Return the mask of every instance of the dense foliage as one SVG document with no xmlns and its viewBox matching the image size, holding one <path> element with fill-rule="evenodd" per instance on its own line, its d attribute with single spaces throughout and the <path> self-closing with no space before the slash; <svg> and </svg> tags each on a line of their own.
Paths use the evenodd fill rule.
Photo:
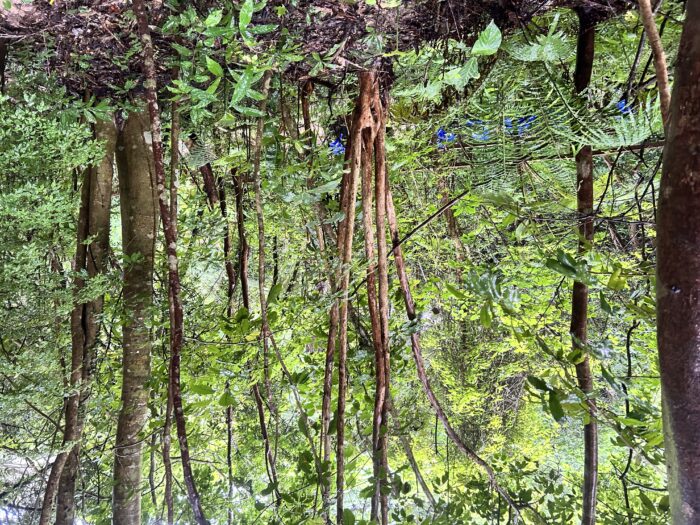
<svg viewBox="0 0 700 525">
<path fill-rule="evenodd" d="M 669 522 L 656 342 L 654 281 L 656 201 L 663 131 L 649 50 L 640 41 L 643 29 L 634 11 L 596 25 L 596 55 L 590 87 L 580 96 L 572 88 L 578 26 L 574 12 L 556 9 L 507 34 L 491 22 L 466 41 L 443 39 L 412 50 L 396 50 L 387 35 L 369 33 L 359 65 L 370 67 L 374 56 L 391 60 L 393 72 L 386 136 L 388 171 L 418 320 L 407 320 L 397 274 L 390 265 L 391 417 L 381 432 L 388 434 L 390 523 L 473 524 L 515 523 L 516 515 L 483 474 L 446 436 L 422 390 L 411 351 L 410 334 L 419 333 L 433 390 L 462 439 L 491 465 L 527 523 L 574 523 L 580 519 L 584 467 L 582 429 L 589 415 L 574 367 L 589 355 L 594 378 L 599 438 L 598 524 Z M 263 5 L 247 0 L 204 11 L 175 4 L 158 32 L 177 37 L 163 65 L 178 72 L 159 92 L 168 163 L 173 114 L 180 125 L 178 244 L 185 326 L 181 368 L 184 406 L 194 478 L 207 516 L 213 523 L 323 523 L 321 488 L 317 467 L 329 311 L 338 297 L 332 282 L 338 263 L 330 238 L 320 248 L 318 231 L 333 232 L 344 217 L 338 200 L 358 84 L 351 65 L 334 63 L 333 54 L 303 56 L 292 27 L 271 44 L 266 35 L 278 28 L 251 22 Z M 103 144 L 93 139 L 93 123 L 140 106 L 141 88 L 135 80 L 113 87 L 109 97 L 79 97 L 62 89 L 60 76 L 41 65 L 45 57 L 21 51 L 21 41 L 10 48 L 0 114 L 0 515 L 9 523 L 33 523 L 38 515 L 50 466 L 61 448 L 61 420 L 70 391 L 71 313 L 74 303 L 105 297 L 82 434 L 76 511 L 83 523 L 110 523 L 114 445 L 122 379 L 122 277 L 131 260 L 123 255 L 118 187 L 113 192 L 108 272 L 88 280 L 76 297 L 74 257 L 81 180 L 86 169 L 100 160 Z M 351 267 L 347 407 L 345 415 L 345 524 L 368 523 L 373 492 L 372 427 L 375 376 L 359 203 Z M 148 317 L 152 349 L 141 500 L 143 523 L 163 522 L 165 514 L 162 445 L 168 395 L 169 329 L 167 258 L 160 228 L 157 247 L 153 305 Z M 586 144 L 593 149 L 595 236 L 587 251 L 579 250 L 575 155 Z M 589 285 L 588 341 L 571 346 L 571 296 L 574 280 Z M 226 256 L 241 274 L 239 227 L 247 235 L 250 308 L 244 308 L 240 282 L 227 298 Z M 172 440 L 175 522 L 193 523 L 184 485 L 177 439 Z M 260 172 L 266 250 L 260 254 L 253 179 L 257 127 L 262 122 Z M 252 386 L 261 384 L 278 481 L 271 483 Z M 672 61 L 678 45 L 682 7 L 672 1 L 664 6 L 663 44 Z M 229 213 L 208 199 L 200 173 L 209 164 Z M 266 297 L 271 346 L 264 355 L 259 295 Z M 303 80 L 285 75 L 301 62 L 310 68 Z M 258 257 L 264 260 L 267 288 L 259 294 Z M 335 462 L 321 464 L 322 475 L 335 481 Z M 308 96 L 312 127 L 305 129 L 302 107 Z M 268 95 L 262 88 L 268 71 L 273 75 Z M 336 406 L 337 373 L 334 369 L 332 407 Z M 142 51 L 134 37 L 130 57 Z M 332 415 L 329 434 L 335 436 L 337 421 Z"/>
</svg>

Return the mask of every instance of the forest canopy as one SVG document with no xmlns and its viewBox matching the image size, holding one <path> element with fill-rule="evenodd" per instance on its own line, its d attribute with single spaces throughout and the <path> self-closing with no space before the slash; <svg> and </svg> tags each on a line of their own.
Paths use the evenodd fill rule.
<svg viewBox="0 0 700 525">
<path fill-rule="evenodd" d="M 700 0 L 656 2 L 411 0 L 2 0 L 0 12 L 0 522 L 39 525 L 172 523 L 223 524 L 700 524 L 700 305 L 700 30 Z"/>
</svg>

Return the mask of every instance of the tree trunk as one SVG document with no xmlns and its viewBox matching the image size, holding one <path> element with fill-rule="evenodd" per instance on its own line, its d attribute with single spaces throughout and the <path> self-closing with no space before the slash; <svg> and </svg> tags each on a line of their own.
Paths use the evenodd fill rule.
<svg viewBox="0 0 700 525">
<path fill-rule="evenodd" d="M 171 453 L 172 413 L 173 409 L 172 382 L 168 374 L 168 380 L 166 390 L 166 403 L 162 443 L 162 455 L 164 470 L 164 501 L 166 509 L 167 524 L 172 525 L 174 521 L 174 503 L 172 490 L 173 480 Z M 177 234 L 178 200 L 179 174 L 179 148 L 180 124 L 178 103 L 173 101 L 171 107 L 171 133 L 170 140 L 171 144 L 170 183 L 169 190 L 171 222 Z M 178 78 L 179 70 L 174 67 L 173 78 Z"/>
<path fill-rule="evenodd" d="M 387 109 L 385 100 L 380 97 L 378 81 L 375 85 L 374 98 L 374 110 L 376 121 L 376 132 L 374 142 L 375 176 L 376 225 L 377 233 L 377 261 L 379 314 L 381 326 L 381 355 L 383 362 L 383 373 L 382 384 L 384 401 L 382 407 L 380 435 L 380 495 L 381 525 L 387 525 L 389 506 L 388 496 L 389 490 L 388 442 L 389 428 L 388 422 L 391 399 L 390 390 L 389 304 L 389 287 L 387 261 L 388 257 L 387 247 L 386 226 L 387 203 L 386 194 L 387 181 L 385 138 L 386 120 Z"/>
<path fill-rule="evenodd" d="M 44 498 L 40 523 L 49 523 L 53 499 L 57 496 L 56 524 L 73 524 L 75 509 L 74 501 L 75 481 L 78 469 L 80 445 L 88 387 L 98 329 L 97 318 L 102 310 L 102 298 L 98 297 L 92 301 L 75 304 L 71 316 L 72 349 L 71 370 L 69 384 L 72 392 L 67 401 L 63 441 L 63 446 L 73 443 L 72 448 L 59 454 L 52 467 Z M 98 122 L 95 126 L 96 139 L 105 141 L 105 152 L 100 164 L 86 170 L 82 190 L 77 232 L 76 255 L 74 268 L 77 274 L 86 271 L 90 279 L 105 271 L 109 246 L 110 212 L 116 129 L 112 120 L 108 122 Z M 76 297 L 86 283 L 82 277 L 76 277 L 74 291 Z M 94 239 L 89 245 L 84 244 L 87 239 Z"/>
<path fill-rule="evenodd" d="M 384 365 L 382 323 L 380 319 L 377 291 L 377 265 L 374 248 L 375 240 L 372 215 L 373 161 L 374 143 L 373 130 L 369 128 L 362 131 L 362 181 L 361 185 L 362 205 L 362 222 L 364 238 L 365 255 L 367 259 L 367 271 L 366 282 L 368 310 L 370 320 L 372 344 L 374 350 L 375 388 L 373 419 L 372 448 L 373 464 L 374 492 L 371 502 L 370 520 L 377 522 L 380 508 L 382 470 L 384 450 L 382 446 L 384 442 L 381 433 L 384 411 L 386 389 L 384 383 L 385 376 Z"/>
<path fill-rule="evenodd" d="M 143 431 L 147 418 L 148 389 L 147 384 L 150 374 L 150 359 L 151 349 L 150 330 L 151 322 L 150 315 L 153 299 L 154 254 L 157 223 L 155 204 L 155 180 L 153 172 L 152 154 L 148 144 L 150 138 L 148 120 L 143 112 L 130 114 L 124 126 L 117 149 L 124 262 L 123 301 L 124 308 L 123 329 L 123 380 L 115 449 L 113 504 L 113 524 L 118 525 L 136 525 L 141 523 L 141 474 Z"/>
<path fill-rule="evenodd" d="M 593 379 L 586 347 L 588 316 L 588 286 L 581 282 L 574 282 L 570 332 L 573 339 L 573 347 L 583 352 L 582 361 L 576 365 L 576 371 L 578 386 L 587 398 L 588 421 L 584 426 L 584 471 L 582 525 L 595 525 L 598 461 L 598 441 L 596 403 L 591 396 L 593 392 Z M 593 207 L 593 169 L 592 150 L 590 146 L 585 146 L 576 154 L 577 188 L 577 208 L 580 216 L 578 252 L 581 256 L 589 250 L 594 238 Z M 594 55 L 595 25 L 589 18 L 584 10 L 578 10 L 579 30 L 575 75 L 574 79 L 576 92 L 581 94 L 588 86 L 591 78 Z"/>
<path fill-rule="evenodd" d="M 700 37 L 700 0 L 690 0 L 686 5 L 686 17 L 678 53 L 660 190 L 657 247 L 657 334 L 662 388 L 665 440 L 672 521 L 674 525 L 687 525 L 700 523 L 700 391 L 700 309 L 698 305 L 700 294 L 700 153 Z"/>
<path fill-rule="evenodd" d="M 85 264 L 89 279 L 106 272 L 109 251 L 110 219 L 114 156 L 116 144 L 116 128 L 112 119 L 106 122 L 98 121 L 95 125 L 95 139 L 105 142 L 105 153 L 100 164 L 88 171 L 90 176 L 87 233 L 88 239 L 94 239 L 87 248 Z M 99 326 L 97 320 L 103 309 L 103 298 L 99 297 L 84 306 L 79 327 L 72 324 L 72 329 L 81 329 L 84 333 L 84 344 L 82 374 L 82 383 L 78 414 L 78 433 L 82 434 L 90 381 L 94 364 L 95 348 Z M 79 463 L 79 443 L 75 444 L 68 458 L 62 474 L 57 498 L 56 525 L 73 525 L 75 517 L 75 486 Z"/>
<path fill-rule="evenodd" d="M 192 471 L 180 382 L 180 365 L 183 336 L 184 317 L 181 296 L 177 248 L 177 236 L 176 223 L 171 219 L 170 204 L 166 187 L 163 146 L 161 135 L 161 127 L 157 93 L 157 78 L 153 45 L 151 38 L 146 7 L 143 0 L 134 0 L 133 7 L 137 19 L 139 36 L 143 47 L 143 68 L 145 93 L 150 121 L 153 163 L 160 216 L 163 226 L 168 266 L 168 294 L 170 313 L 170 344 L 171 358 L 169 374 L 172 395 L 174 415 L 180 449 L 184 481 L 190 506 L 195 520 L 199 525 L 209 525 L 204 514 Z"/>
<path fill-rule="evenodd" d="M 331 309 L 331 323 L 337 318 L 337 329 L 330 324 L 328 346 L 334 345 L 335 332 L 339 335 L 337 429 L 336 470 L 336 525 L 343 525 L 344 497 L 344 482 L 345 478 L 344 467 L 345 414 L 347 383 L 348 315 L 350 268 L 354 230 L 356 196 L 360 178 L 362 139 L 362 130 L 371 127 L 373 123 L 370 107 L 373 78 L 373 74 L 364 71 L 360 75 L 360 93 L 353 118 L 350 145 L 349 168 L 341 189 L 341 210 L 344 214 L 338 241 L 339 261 L 339 269 L 336 281 L 340 298 Z M 338 308 L 337 317 L 333 311 Z"/>
<path fill-rule="evenodd" d="M 660 103 L 660 108 L 664 127 L 668 126 L 670 102 L 671 95 L 665 53 L 663 49 L 658 29 L 654 20 L 654 14 L 650 0 L 638 0 L 640 15 L 644 28 L 652 53 L 656 75 L 656 81 L 659 93 Z"/>
</svg>

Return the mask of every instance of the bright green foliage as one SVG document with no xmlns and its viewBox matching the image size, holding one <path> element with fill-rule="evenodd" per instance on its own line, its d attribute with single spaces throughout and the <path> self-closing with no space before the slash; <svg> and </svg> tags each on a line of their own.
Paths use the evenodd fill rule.
<svg viewBox="0 0 700 525">
<path fill-rule="evenodd" d="M 590 286 L 588 354 L 592 360 L 600 430 L 599 524 L 668 523 L 654 316 L 654 196 L 660 161 L 661 122 L 655 92 L 651 87 L 620 107 L 641 29 L 634 15 L 600 24 L 592 86 L 580 97 L 572 88 L 576 20 L 564 11 L 536 19 L 528 29 L 504 36 L 492 21 L 469 46 L 453 41 L 392 54 L 396 76 L 387 133 L 388 167 L 402 235 L 423 224 L 402 244 L 420 320 L 407 322 L 395 272 L 390 274 L 392 395 L 395 412 L 388 426 L 392 523 L 457 524 L 513 523 L 513 514 L 484 477 L 444 436 L 418 382 L 408 336 L 419 331 L 432 385 L 461 437 L 495 468 L 499 481 L 521 506 L 526 523 L 575 523 L 580 519 L 585 395 L 577 388 L 574 367 L 583 357 L 569 334 L 571 291 L 574 278 Z M 179 77 L 162 93 L 162 106 L 178 100 L 184 135 L 196 131 L 198 141 L 181 163 L 179 242 L 185 321 L 182 379 L 193 467 L 205 510 L 214 523 L 224 523 L 231 508 L 235 523 L 318 524 L 320 499 L 309 435 L 318 448 L 330 292 L 329 277 L 337 264 L 332 243 L 320 253 L 316 235 L 319 204 L 332 228 L 339 223 L 338 192 L 344 161 L 328 145 L 343 134 L 358 87 L 350 74 L 331 92 L 319 82 L 311 99 L 313 137 L 302 135 L 297 86 L 278 73 L 306 59 L 313 75 L 334 70 L 330 56 L 300 56 L 293 34 L 263 53 L 261 40 L 273 29 L 250 22 L 265 4 L 247 0 L 204 14 L 189 6 L 169 18 L 162 31 L 185 37 L 174 48 Z M 52 421 L 60 421 L 70 343 L 69 319 L 76 206 L 72 175 L 99 155 L 85 123 L 107 109 L 105 103 L 77 104 L 58 93 L 35 99 L 29 80 L 18 77 L 12 99 L 0 98 L 0 386 L 0 464 L 17 461 L 36 474 L 28 476 L 13 468 L 0 481 L 11 488 L 0 501 L 24 505 L 43 492 L 39 472 L 57 449 Z M 120 380 L 121 251 L 118 205 L 114 200 L 111 273 L 88 287 L 88 294 L 106 293 L 95 376 L 83 438 L 80 515 L 89 523 L 110 523 L 109 497 Z M 250 144 L 256 118 L 265 118 L 262 166 L 270 329 L 292 382 L 271 350 L 268 368 L 274 410 L 265 407 L 277 459 L 279 487 L 269 485 L 251 385 L 265 382 L 257 276 L 257 227 L 251 188 L 246 187 L 243 204 L 250 255 L 250 312 L 243 307 L 239 282 L 228 318 L 222 240 L 227 227 L 238 244 L 231 173 L 250 174 L 252 167 Z M 346 524 L 368 524 L 372 469 L 371 450 L 374 379 L 360 230 L 355 240 L 351 297 L 355 311 L 350 330 L 346 462 Z M 162 431 L 167 392 L 168 314 L 165 259 L 161 245 L 156 279 L 150 417 L 145 433 L 143 520 L 159 520 L 163 513 Z M 574 153 L 585 143 L 594 147 L 596 227 L 594 244 L 583 257 L 578 252 Z M 197 169 L 210 162 L 228 197 L 228 217 L 206 206 Z M 405 435 L 437 504 L 432 508 L 413 474 L 398 435 Z M 271 68 L 274 73 L 268 114 L 260 113 L 260 79 Z M 232 410 L 232 499 L 228 498 L 226 409 Z M 176 513 L 184 524 L 192 521 L 182 485 L 175 484 Z M 670 19 L 663 42 L 673 54 L 679 26 Z M 459 194 L 448 212 L 422 223 Z M 281 491 L 282 505 L 274 507 L 273 489 Z M 334 459 L 322 470 L 334 480 Z M 298 412 L 295 390 L 310 424 Z M 179 462 L 174 460 L 174 477 L 182 480 Z M 291 134 L 282 107 L 296 128 Z"/>
</svg>

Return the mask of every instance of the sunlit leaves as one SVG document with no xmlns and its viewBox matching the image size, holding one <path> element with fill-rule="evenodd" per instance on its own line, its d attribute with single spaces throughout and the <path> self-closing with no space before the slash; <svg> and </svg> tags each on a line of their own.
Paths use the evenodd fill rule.
<svg viewBox="0 0 700 525">
<path fill-rule="evenodd" d="M 223 69 L 220 64 L 216 61 L 207 56 L 206 59 L 206 65 L 208 70 L 217 77 L 223 77 L 224 73 Z"/>
<path fill-rule="evenodd" d="M 477 40 L 472 47 L 471 54 L 474 56 L 486 56 L 495 54 L 501 45 L 502 37 L 500 30 L 492 20 L 487 27 L 480 33 Z"/>
</svg>

